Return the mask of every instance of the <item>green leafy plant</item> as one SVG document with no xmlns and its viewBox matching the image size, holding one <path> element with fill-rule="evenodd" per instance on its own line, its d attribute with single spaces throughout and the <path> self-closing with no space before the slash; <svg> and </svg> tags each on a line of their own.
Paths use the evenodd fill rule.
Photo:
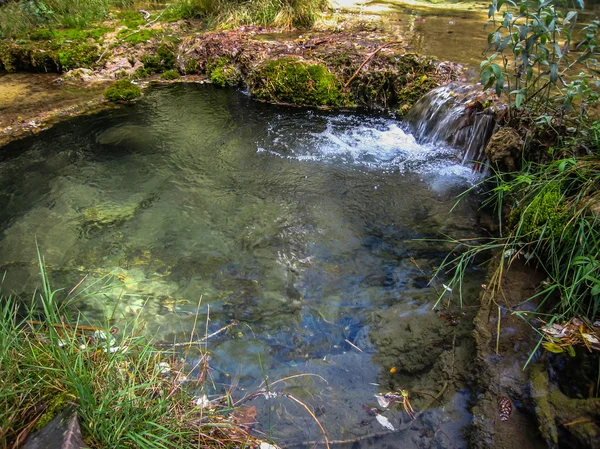
<svg viewBox="0 0 600 449">
<path fill-rule="evenodd" d="M 499 96 L 505 95 L 512 109 L 529 108 L 539 114 L 548 114 L 553 118 L 560 117 L 578 107 L 580 115 L 585 115 L 589 105 L 597 101 L 598 97 L 593 88 L 600 85 L 596 77 L 583 69 L 596 65 L 595 53 L 597 45 L 596 39 L 600 22 L 594 20 L 583 29 L 583 38 L 576 46 L 572 41 L 576 33 L 578 12 L 574 9 L 563 12 L 555 0 L 541 0 L 537 2 L 505 0 L 494 0 L 489 9 L 490 25 L 495 27 L 488 35 L 488 52 L 493 52 L 481 65 L 481 80 L 485 90 L 493 87 Z M 579 7 L 583 8 L 583 1 L 577 0 Z"/>
</svg>

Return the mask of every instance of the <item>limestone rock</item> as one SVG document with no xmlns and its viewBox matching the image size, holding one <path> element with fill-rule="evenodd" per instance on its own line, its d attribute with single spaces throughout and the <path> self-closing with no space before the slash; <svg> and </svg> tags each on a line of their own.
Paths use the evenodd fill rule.
<svg viewBox="0 0 600 449">
<path fill-rule="evenodd" d="M 523 142 L 516 130 L 510 127 L 503 127 L 492 135 L 485 150 L 486 155 L 492 164 L 503 171 L 514 171 L 517 169 L 518 159 L 522 149 Z"/>
</svg>

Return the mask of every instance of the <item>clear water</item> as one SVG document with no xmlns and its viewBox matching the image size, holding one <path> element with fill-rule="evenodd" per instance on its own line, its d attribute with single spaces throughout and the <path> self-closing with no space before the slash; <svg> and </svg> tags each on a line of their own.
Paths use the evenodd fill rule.
<svg viewBox="0 0 600 449">
<path fill-rule="evenodd" d="M 430 275 L 451 247 L 431 240 L 444 234 L 463 239 L 478 234 L 474 201 L 466 200 L 450 212 L 456 195 L 475 180 L 469 168 L 461 166 L 458 152 L 441 144 L 421 145 L 394 119 L 367 115 L 276 107 L 257 103 L 237 92 L 184 84 L 149 89 L 141 102 L 92 116 L 73 119 L 37 136 L 10 144 L 0 151 L 0 267 L 6 274 L 3 290 L 26 294 L 38 283 L 35 241 L 44 254 L 53 286 L 69 289 L 85 277 L 80 289 L 99 280 L 105 293 L 77 304 L 90 318 L 110 317 L 117 321 L 139 317 L 158 341 L 188 340 L 196 322 L 198 336 L 209 333 L 237 319 L 239 326 L 209 341 L 215 395 L 229 388 L 236 399 L 255 390 L 267 376 L 269 382 L 302 373 L 319 375 L 297 377 L 272 387 L 294 394 L 313 408 L 333 440 L 355 440 L 360 447 L 466 447 L 460 430 L 469 422 L 468 387 L 463 380 L 473 353 L 468 313 L 452 310 L 458 321 L 431 309 L 443 289 L 442 280 L 428 284 Z M 259 410 L 257 430 L 285 443 L 302 445 L 320 438 L 320 431 L 304 410 L 285 398 L 267 400 L 264 396 L 250 403 Z M 446 394 L 413 423 L 400 408 L 385 413 L 400 432 L 369 439 L 385 430 L 362 406 L 376 405 L 374 394 L 400 388 L 408 389 L 417 412 L 448 382 Z M 481 275 L 472 272 L 467 279 L 465 302 L 475 299 Z"/>
</svg>

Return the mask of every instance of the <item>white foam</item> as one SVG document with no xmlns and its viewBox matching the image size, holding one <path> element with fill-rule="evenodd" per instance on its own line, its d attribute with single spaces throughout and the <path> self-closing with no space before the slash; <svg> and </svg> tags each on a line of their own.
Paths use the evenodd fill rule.
<svg viewBox="0 0 600 449">
<path fill-rule="evenodd" d="M 310 161 L 322 163 L 350 165 L 371 170 L 418 173 L 431 180 L 431 175 L 437 175 L 439 179 L 434 178 L 436 189 L 460 183 L 471 183 L 477 180 L 478 176 L 472 172 L 471 168 L 461 165 L 459 151 L 444 144 L 418 144 L 413 135 L 401 127 L 397 121 L 384 118 L 370 118 L 348 115 L 314 118 L 315 113 L 311 112 L 305 116 L 305 120 L 279 121 L 269 124 L 267 137 L 258 143 L 258 151 L 280 157 L 302 161 Z"/>
</svg>

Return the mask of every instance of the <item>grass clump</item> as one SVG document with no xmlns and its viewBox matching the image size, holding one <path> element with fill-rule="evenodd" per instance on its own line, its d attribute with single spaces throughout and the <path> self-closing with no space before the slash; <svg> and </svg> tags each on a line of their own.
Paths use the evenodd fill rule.
<svg viewBox="0 0 600 449">
<path fill-rule="evenodd" d="M 544 163 L 526 162 L 520 171 L 512 173 L 496 172 L 486 181 L 493 186 L 484 204 L 496 206 L 501 226 L 501 235 L 480 243 L 452 241 L 457 245 L 453 256 L 448 256 L 438 270 L 437 275 L 447 272 L 453 274 L 447 283 L 450 289 L 460 288 L 465 270 L 478 256 L 494 251 L 500 253 L 500 264 L 493 278 L 500 279 L 504 270 L 519 258 L 542 269 L 548 277 L 534 297 L 540 299 L 540 307 L 558 317 L 568 320 L 574 317 L 587 317 L 593 322 L 600 312 L 600 195 L 597 190 L 600 185 L 600 156 L 596 154 L 590 156 L 558 159 Z M 510 217 L 504 218 L 502 212 L 511 209 Z"/>
<path fill-rule="evenodd" d="M 0 439 L 7 447 L 21 444 L 35 428 L 40 428 L 69 404 L 78 415 L 83 438 L 88 448 L 122 447 L 153 448 L 241 447 L 258 445 L 245 431 L 231 423 L 230 410 L 221 410 L 217 404 L 203 400 L 203 405 L 195 406 L 195 399 L 183 385 L 191 386 L 201 393 L 208 366 L 205 362 L 192 375 L 192 369 L 186 370 L 174 353 L 159 349 L 127 323 L 120 332 L 116 328 L 83 325 L 83 316 L 72 312 L 73 303 L 89 289 L 83 288 L 77 293 L 51 289 L 41 257 L 40 258 L 42 288 L 26 308 L 18 298 L 2 296 L 0 303 Z"/>
<path fill-rule="evenodd" d="M 268 61 L 253 74 L 249 82 L 252 94 L 259 99 L 273 102 L 312 106 L 343 106 L 349 103 L 348 96 L 343 92 L 341 82 L 324 66 L 290 58 L 283 58 L 276 60 Z"/>
<path fill-rule="evenodd" d="M 180 78 L 180 77 L 179 73 L 174 70 L 168 70 L 161 75 L 161 79 L 166 80 L 174 80 Z"/>
<path fill-rule="evenodd" d="M 115 102 L 120 101 L 130 101 L 140 97 L 141 95 L 141 89 L 136 85 L 129 80 L 125 79 L 121 79 L 113 83 L 109 88 L 104 91 L 104 97 L 109 101 Z"/>
<path fill-rule="evenodd" d="M 309 27 L 313 25 L 320 13 L 328 4 L 328 0 L 258 0 L 254 1 L 234 0 L 176 0 L 173 5 L 173 14 L 182 18 L 200 18 L 222 27 L 236 27 L 242 25 L 278 26 L 286 28 L 297 27 Z"/>
<path fill-rule="evenodd" d="M 89 0 L 85 1 L 75 0 L 21 0 L 12 1 L 0 6 L 0 38 L 13 38 L 26 36 L 31 30 L 39 27 L 83 29 L 106 17 L 110 8 L 127 8 L 133 5 L 133 0 Z"/>
</svg>

